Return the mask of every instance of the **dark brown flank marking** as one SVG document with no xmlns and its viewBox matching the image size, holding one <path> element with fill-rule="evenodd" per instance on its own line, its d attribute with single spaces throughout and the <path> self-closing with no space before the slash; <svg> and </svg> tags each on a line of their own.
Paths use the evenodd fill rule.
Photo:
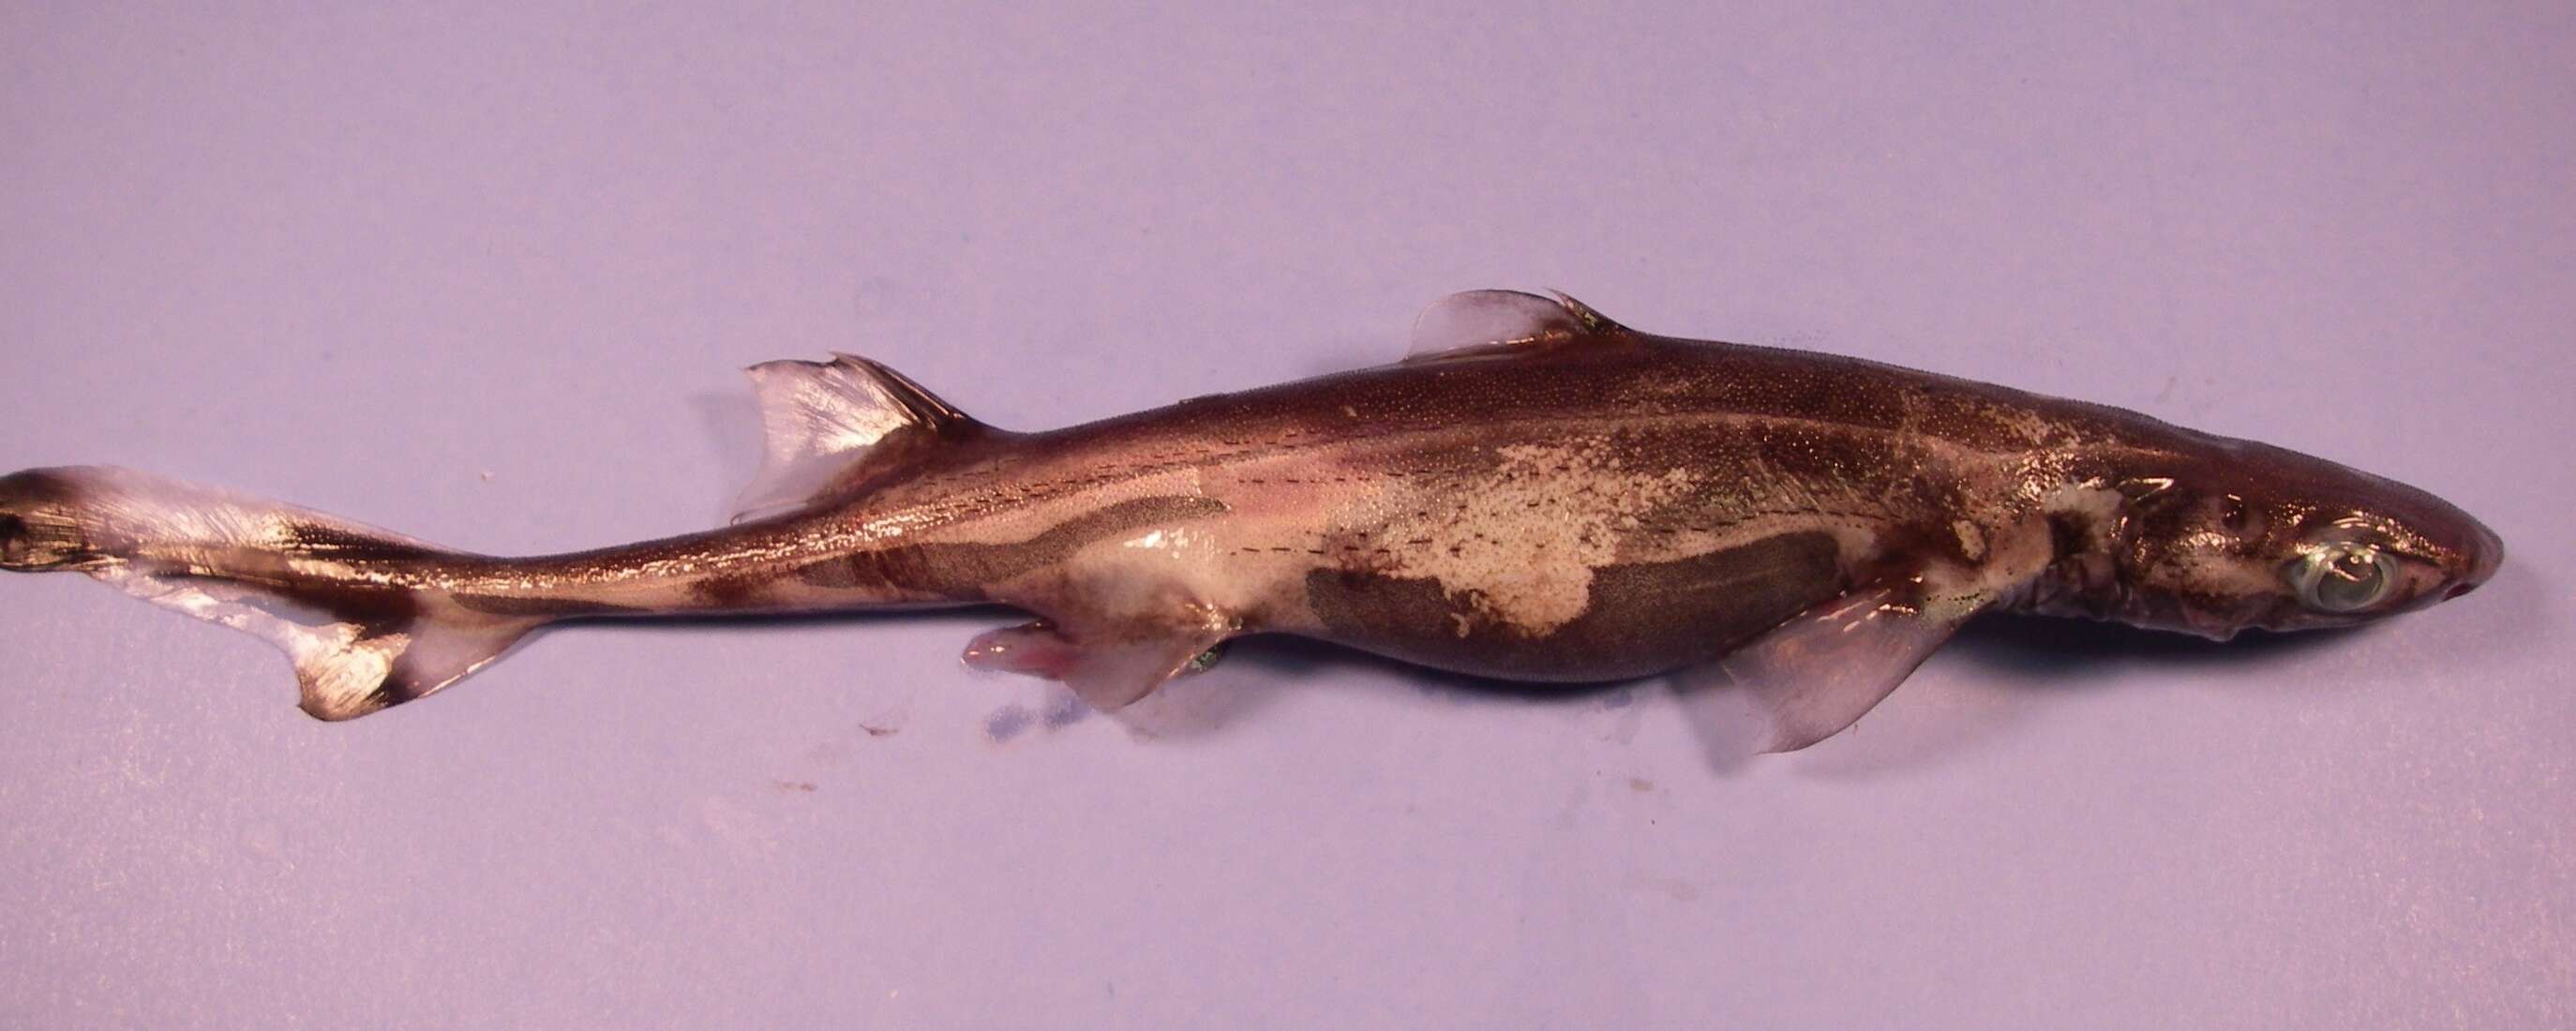
<svg viewBox="0 0 2576 1031">
<path fill-rule="evenodd" d="M 651 612 L 649 609 L 579 599 L 460 593 L 450 597 L 461 608 L 492 615 L 534 617 L 568 617 Z"/>
<path fill-rule="evenodd" d="M 711 607 L 728 608 L 748 605 L 759 596 L 768 582 L 766 578 L 755 574 L 722 574 L 691 583 L 688 588 L 689 593 L 700 602 Z"/>
<path fill-rule="evenodd" d="M 795 576 L 806 584 L 833 589 L 859 589 L 889 585 L 904 590 L 949 592 L 987 587 L 1069 559 L 1076 551 L 1097 541 L 1156 525 L 1210 517 L 1227 511 L 1227 506 L 1212 498 L 1178 495 L 1130 499 L 1064 522 L 1024 542 L 1009 544 L 944 543 L 898 545 L 815 562 L 795 569 Z"/>
<path fill-rule="evenodd" d="M 392 562 L 419 561 L 453 557 L 445 552 L 403 542 L 380 539 L 324 525 L 308 524 L 291 524 L 284 529 L 292 549 L 311 556 L 358 562 Z"/>
<path fill-rule="evenodd" d="M 1661 562 L 1616 564 L 1595 570 L 1585 613 L 1548 634 L 1534 638 L 1495 624 L 1475 611 L 1471 598 L 1449 598 L 1438 580 L 1351 569 L 1317 569 L 1306 576 L 1307 603 L 1336 639 L 1362 649 L 1443 668 L 1530 680 L 1593 681 L 1647 675 L 1708 659 L 1847 589 L 1835 540 L 1823 532 L 1803 531 L 1777 535 L 1697 557 Z"/>
</svg>

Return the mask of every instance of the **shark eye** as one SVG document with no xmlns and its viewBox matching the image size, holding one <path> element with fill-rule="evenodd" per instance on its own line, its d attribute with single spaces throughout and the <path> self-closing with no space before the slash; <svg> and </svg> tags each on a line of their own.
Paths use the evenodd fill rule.
<svg viewBox="0 0 2576 1031">
<path fill-rule="evenodd" d="M 2294 563 L 2291 579 L 2302 604 L 2314 610 L 2335 615 L 2367 609 L 2385 599 L 2396 580 L 2394 563 L 2374 546 L 2359 544 L 2335 544 L 2312 551 Z"/>
</svg>

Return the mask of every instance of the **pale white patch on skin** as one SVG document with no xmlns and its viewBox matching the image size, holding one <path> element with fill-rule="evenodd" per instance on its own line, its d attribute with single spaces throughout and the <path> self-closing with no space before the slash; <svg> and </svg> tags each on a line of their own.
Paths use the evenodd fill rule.
<svg viewBox="0 0 2576 1031">
<path fill-rule="evenodd" d="M 2046 498 L 2045 510 L 2054 513 L 2084 515 L 2097 525 L 2108 525 L 2119 518 L 2128 498 L 2117 490 L 2108 487 L 2085 485 L 2064 487 L 2051 493 Z"/>
<path fill-rule="evenodd" d="M 1973 532 L 1984 550 L 1968 552 L 1971 561 L 1966 565 L 1932 563 L 1921 573 L 1923 617 L 1939 621 L 1960 621 L 2002 599 L 2015 596 L 2054 559 L 2052 536 L 2045 515 L 2032 514 L 2004 527 L 1981 530 L 1964 519 L 1953 525 L 1965 545 Z"/>
<path fill-rule="evenodd" d="M 1141 528 L 1084 546 L 1061 562 L 1036 569 L 1008 583 L 990 585 L 997 597 L 1057 616 L 1121 624 L 1238 631 L 1264 614 L 1288 609 L 1286 592 L 1316 560 L 1304 550 L 1333 495 L 1282 487 L 1263 490 L 1228 481 L 1212 487 L 1204 470 L 1190 468 L 1120 482 L 1103 489 L 1069 494 L 1044 504 L 944 526 L 919 535 L 924 541 L 1008 546 L 1028 541 L 1065 522 L 1125 501 L 1161 497 L 1206 497 L 1225 502 L 1231 511 Z M 1294 553 L 1273 553 L 1259 547 L 1294 539 L 1300 542 Z M 1293 466 L 1314 477 L 1311 461 Z"/>
<path fill-rule="evenodd" d="M 1604 438 L 1584 438 L 1557 444 L 1518 444 L 1495 449 L 1502 462 L 1470 495 L 1430 498 L 1421 514 L 1403 513 L 1385 524 L 1384 537 L 1408 543 L 1393 553 L 1388 575 L 1437 580 L 1446 594 L 1491 621 L 1528 636 L 1544 636 L 1582 616 L 1589 609 L 1593 572 L 1619 556 L 1622 542 L 1646 514 L 1677 499 L 1697 483 L 1696 474 L 1687 469 L 1641 470 L 1626 468 Z"/>
<path fill-rule="evenodd" d="M 1980 417 L 2024 440 L 2034 448 L 2070 445 L 2077 442 L 2075 433 L 2065 422 L 2019 406 L 1988 402 L 1981 406 Z"/>
<path fill-rule="evenodd" d="M 1986 545 L 1985 534 L 1971 521 L 1963 518 L 1952 521 L 1952 529 L 1958 540 L 1963 555 L 1972 561 L 1981 561 L 1984 557 Z"/>
<path fill-rule="evenodd" d="M 1125 548 L 1153 551 L 1160 551 L 1168 546 L 1174 548 L 1186 547 L 1191 535 L 1187 530 L 1177 529 L 1168 531 L 1157 529 L 1122 542 Z M 1163 552 L 1167 554 L 1176 554 L 1176 552 Z"/>
<path fill-rule="evenodd" d="M 2272 567 L 2245 562 L 2235 551 L 2239 539 L 2237 535 L 2209 529 L 2201 529 L 2182 534 L 2166 552 L 2166 561 L 2183 572 L 2183 579 L 2211 593 L 2223 595 L 2250 596 L 2283 593 L 2286 583 Z"/>
</svg>

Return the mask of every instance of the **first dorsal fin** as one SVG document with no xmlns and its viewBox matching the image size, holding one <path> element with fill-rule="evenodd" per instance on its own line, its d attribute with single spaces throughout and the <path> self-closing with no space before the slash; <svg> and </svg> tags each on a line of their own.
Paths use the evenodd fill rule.
<svg viewBox="0 0 2576 1031">
<path fill-rule="evenodd" d="M 1525 348 L 1551 345 L 1620 332 L 1624 328 L 1583 303 L 1561 292 L 1550 298 L 1513 290 L 1477 290 L 1452 294 L 1430 305 L 1415 321 L 1410 350 L 1404 361 L 1409 364 L 1506 354 Z"/>
<path fill-rule="evenodd" d="M 982 425 L 896 371 L 869 359 L 838 353 L 829 363 L 782 359 L 746 368 L 756 393 L 766 440 L 762 468 L 736 504 L 736 522 L 800 507 L 830 495 L 918 444 L 980 432 Z"/>
</svg>

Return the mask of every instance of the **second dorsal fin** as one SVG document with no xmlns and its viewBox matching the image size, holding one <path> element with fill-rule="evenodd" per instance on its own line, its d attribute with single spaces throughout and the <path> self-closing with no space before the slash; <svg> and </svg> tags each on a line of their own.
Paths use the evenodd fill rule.
<svg viewBox="0 0 2576 1031">
<path fill-rule="evenodd" d="M 1576 299 L 1559 292 L 1552 298 L 1511 290 L 1479 290 L 1454 293 L 1432 304 L 1417 318 L 1405 363 L 1410 364 L 1513 353 L 1516 349 L 1557 344 L 1619 332 L 1624 328 Z"/>
<path fill-rule="evenodd" d="M 763 468 L 737 501 L 734 519 L 740 521 L 797 508 L 823 498 L 863 477 L 868 471 L 921 444 L 980 432 L 982 425 L 901 374 L 873 360 L 839 353 L 829 363 L 779 359 L 746 368 L 757 397 L 765 436 Z"/>
</svg>

